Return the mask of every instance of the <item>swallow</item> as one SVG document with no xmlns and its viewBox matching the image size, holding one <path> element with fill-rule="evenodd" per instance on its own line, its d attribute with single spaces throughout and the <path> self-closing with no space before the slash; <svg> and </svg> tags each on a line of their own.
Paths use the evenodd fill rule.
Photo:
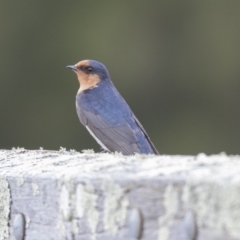
<svg viewBox="0 0 240 240">
<path fill-rule="evenodd" d="M 136 153 L 145 154 L 159 154 L 157 150 L 151 141 L 147 133 L 126 102 L 115 87 L 110 78 L 107 68 L 100 62 L 93 60 L 83 60 L 74 65 L 68 65 L 67 67 L 74 71 L 77 75 L 80 86 L 76 96 L 76 108 L 78 117 L 80 121 L 86 128 L 92 136 L 103 149 L 104 151 L 111 152 L 120 152 L 124 155 L 132 155 Z"/>
</svg>

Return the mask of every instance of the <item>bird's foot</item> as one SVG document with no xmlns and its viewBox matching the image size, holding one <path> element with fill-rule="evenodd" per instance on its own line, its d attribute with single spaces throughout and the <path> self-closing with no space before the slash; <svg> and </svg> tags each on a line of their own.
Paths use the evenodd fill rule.
<svg viewBox="0 0 240 240">
<path fill-rule="evenodd" d="M 100 150 L 100 153 L 109 153 L 109 151 L 104 149 L 103 148 L 101 152 Z"/>
</svg>

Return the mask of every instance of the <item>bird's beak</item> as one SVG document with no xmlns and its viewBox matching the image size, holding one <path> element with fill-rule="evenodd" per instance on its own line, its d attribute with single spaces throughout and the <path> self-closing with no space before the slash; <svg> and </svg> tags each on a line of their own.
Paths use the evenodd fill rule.
<svg viewBox="0 0 240 240">
<path fill-rule="evenodd" d="M 78 71 L 78 68 L 74 65 L 69 65 L 65 67 L 69 68 L 74 71 Z"/>
</svg>

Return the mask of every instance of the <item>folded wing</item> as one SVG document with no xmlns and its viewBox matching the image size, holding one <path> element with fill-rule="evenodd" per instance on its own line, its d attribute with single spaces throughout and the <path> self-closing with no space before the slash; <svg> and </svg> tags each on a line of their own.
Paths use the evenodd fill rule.
<svg viewBox="0 0 240 240">
<path fill-rule="evenodd" d="M 103 117 L 98 114 L 95 114 L 89 111 L 78 109 L 78 115 L 82 124 L 91 130 L 91 131 L 95 136 L 108 150 L 113 151 L 121 152 L 125 155 L 131 155 L 135 153 L 140 153 L 137 143 L 137 139 L 134 132 L 124 119 L 122 122 L 116 126 L 107 121 Z"/>
</svg>

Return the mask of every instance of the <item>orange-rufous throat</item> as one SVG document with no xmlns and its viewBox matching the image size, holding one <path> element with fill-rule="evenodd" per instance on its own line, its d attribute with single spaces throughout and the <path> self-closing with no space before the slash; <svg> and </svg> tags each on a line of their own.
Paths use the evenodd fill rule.
<svg viewBox="0 0 240 240">
<path fill-rule="evenodd" d="M 82 70 L 80 70 L 86 68 L 90 66 L 90 64 L 89 60 L 84 60 L 79 62 L 74 66 L 79 70 L 75 71 L 76 75 L 77 73 L 78 80 L 80 84 L 80 87 L 78 93 L 79 93 L 85 90 L 93 87 L 97 85 L 100 81 L 100 77 L 96 74 L 92 73 L 88 73 Z"/>
</svg>

